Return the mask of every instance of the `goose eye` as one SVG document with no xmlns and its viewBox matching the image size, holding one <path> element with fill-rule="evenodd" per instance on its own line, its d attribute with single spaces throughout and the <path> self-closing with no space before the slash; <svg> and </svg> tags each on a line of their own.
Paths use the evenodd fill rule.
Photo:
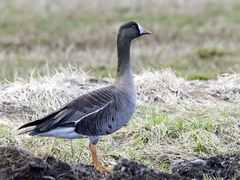
<svg viewBox="0 0 240 180">
<path fill-rule="evenodd" d="M 136 29 L 136 26 L 134 25 L 130 27 L 132 28 L 130 29 Z"/>
</svg>

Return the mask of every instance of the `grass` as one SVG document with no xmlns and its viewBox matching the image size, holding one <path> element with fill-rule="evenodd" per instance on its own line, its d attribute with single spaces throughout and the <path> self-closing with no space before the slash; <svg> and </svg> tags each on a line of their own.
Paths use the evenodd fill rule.
<svg viewBox="0 0 240 180">
<path fill-rule="evenodd" d="M 123 2 L 113 1 L 106 6 L 102 3 L 96 2 L 82 5 L 80 1 L 76 1 L 69 3 L 62 1 L 55 3 L 39 2 L 15 1 L 11 0 L 4 3 L 1 8 L 0 29 L 0 61 L 2 66 L 0 76 L 0 80 L 6 79 L 13 82 L 16 73 L 23 78 L 28 78 L 30 69 L 36 69 L 34 74 L 35 78 L 39 73 L 46 76 L 45 65 L 47 59 L 51 72 L 61 64 L 66 67 L 69 63 L 74 66 L 79 67 L 85 71 L 93 70 L 89 74 L 96 77 L 108 77 L 108 72 L 115 76 L 116 59 L 115 42 L 117 32 L 120 25 L 124 22 L 131 20 L 136 20 L 144 27 L 152 31 L 152 35 L 147 38 L 134 42 L 134 46 L 132 49 L 132 62 L 134 73 L 142 72 L 139 67 L 146 67 L 151 66 L 156 69 L 170 67 L 180 76 L 186 76 L 190 79 L 216 79 L 218 74 L 238 72 L 239 66 L 238 60 L 240 47 L 238 42 L 239 22 L 239 9 L 240 5 L 238 1 L 234 0 L 226 4 L 221 1 L 203 1 L 199 2 L 193 1 L 172 2 L 164 1 L 159 2 L 155 0 L 138 2 L 139 1 Z"/>
<path fill-rule="evenodd" d="M 240 136 L 239 124 L 238 120 L 239 114 L 239 98 L 236 98 L 236 85 L 231 86 L 232 83 L 239 79 L 239 74 L 231 75 L 207 82 L 203 81 L 187 81 L 182 78 L 177 78 L 170 69 L 165 69 L 156 71 L 144 71 L 135 77 L 135 81 L 138 94 L 138 106 L 134 116 L 127 126 L 114 133 L 110 136 L 103 136 L 98 144 L 98 153 L 103 164 L 115 164 L 120 158 L 130 158 L 142 163 L 154 169 L 159 170 L 170 171 L 173 162 L 177 160 L 195 158 L 202 156 L 210 156 L 229 153 L 238 153 L 240 150 L 238 145 Z M 52 155 L 64 161 L 72 163 L 81 162 L 89 165 L 91 159 L 87 139 L 72 140 L 73 152 L 72 152 L 70 140 L 45 137 L 37 137 L 31 138 L 24 136 L 17 136 L 19 126 L 27 122 L 32 121 L 50 112 L 59 107 L 78 95 L 93 89 L 107 85 L 113 79 L 104 79 L 107 81 L 92 81 L 90 76 L 83 72 L 73 67 L 69 67 L 68 69 L 60 68 L 61 70 L 47 76 L 35 78 L 30 76 L 28 80 L 18 79 L 14 82 L 1 85 L 0 102 L 1 100 L 1 114 L 0 129 L 1 135 L 0 144 L 5 145 L 15 145 L 26 148 L 38 156 L 43 157 L 48 155 Z M 225 84 L 226 88 L 222 91 L 223 87 L 218 84 Z M 153 81 L 145 81 L 148 77 Z M 214 94 L 213 92 L 224 93 L 222 94 Z M 187 85 L 190 90 L 185 90 Z M 227 91 L 230 94 L 223 94 Z M 226 95 L 228 99 L 224 98 Z"/>
<path fill-rule="evenodd" d="M 238 51 L 227 51 L 231 49 L 229 49 L 224 46 L 224 48 L 218 48 L 223 45 L 219 44 L 220 38 L 217 34 L 217 32 L 199 33 L 199 30 L 204 27 L 210 22 L 216 25 L 217 19 L 221 16 L 225 20 L 228 18 L 229 12 L 222 11 L 223 9 L 219 10 L 212 10 L 205 14 L 208 16 L 201 16 L 197 18 L 195 17 L 190 17 L 188 21 L 186 18 L 186 26 L 191 26 L 187 30 L 183 31 L 184 34 L 181 33 L 181 26 L 177 27 L 178 31 L 175 36 L 181 36 L 184 40 L 185 41 L 189 42 L 187 36 L 192 39 L 190 43 L 194 46 L 192 42 L 195 44 L 197 40 L 193 38 L 197 38 L 196 35 L 202 36 L 203 40 L 207 42 L 212 38 L 208 37 L 205 39 L 206 36 L 216 36 L 214 39 L 211 40 L 211 45 L 206 48 L 201 47 L 197 50 L 192 47 L 192 51 L 189 52 L 179 58 L 174 58 L 168 61 L 167 63 L 163 62 L 163 67 L 170 66 L 175 69 L 177 69 L 178 74 L 184 76 L 188 76 L 189 79 L 206 79 L 204 80 L 215 78 L 217 74 L 227 72 L 239 71 L 233 67 L 238 66 L 238 60 L 233 56 L 238 56 Z M 183 46 L 187 48 L 189 46 L 183 43 Z M 172 41 L 174 41 L 179 37 L 175 37 Z M 230 42 L 227 39 L 224 43 Z M 178 19 L 176 16 L 172 19 Z M 225 69 L 228 65 L 229 69 Z M 185 29 L 185 24 L 182 28 Z M 184 19 L 181 15 L 180 18 Z M 218 43 L 219 47 L 216 46 Z M 177 47 L 177 49 L 181 47 Z M 170 16 L 167 17 L 170 18 Z"/>
<path fill-rule="evenodd" d="M 166 67 L 168 65 L 174 69 L 179 69 L 183 70 L 177 73 L 178 75 L 187 76 L 189 80 L 197 79 L 204 80 L 214 79 L 219 74 L 223 74 L 227 72 L 229 73 L 233 73 L 238 71 L 239 70 L 235 68 L 238 66 L 238 58 L 236 58 L 240 55 L 236 52 L 231 52 L 223 50 L 217 49 L 207 49 L 203 48 L 205 49 L 200 49 L 195 52 L 188 54 L 184 57 L 173 62 L 167 63 Z"/>
<path fill-rule="evenodd" d="M 227 3 L 220 1 L 159 1 L 155 0 L 147 1 L 105 1 L 90 3 L 82 5 L 80 1 L 60 1 L 56 3 L 52 1 L 31 2 L 19 0 L 9 0 L 0 6 L 1 13 L 0 22 L 0 117 L 0 145 L 15 145 L 26 148 L 38 156 L 52 155 L 64 161 L 72 163 L 80 162 L 90 164 L 90 153 L 88 149 L 88 139 L 72 140 L 74 152 L 72 152 L 70 140 L 49 138 L 17 136 L 17 128 L 24 123 L 37 119 L 59 107 L 75 97 L 88 91 L 111 83 L 113 80 L 105 77 L 115 77 L 116 65 L 116 35 L 121 24 L 130 20 L 136 20 L 145 28 L 153 32 L 150 36 L 134 41 L 131 49 L 132 59 L 132 64 L 138 96 L 138 106 L 134 116 L 127 126 L 109 136 L 103 136 L 98 145 L 100 159 L 105 164 L 114 164 L 121 158 L 131 158 L 143 163 L 151 168 L 170 171 L 172 161 L 220 154 L 240 152 L 239 145 L 239 88 L 240 51 L 239 40 L 239 15 L 240 3 L 236 0 L 232 0 Z M 99 78 L 98 83 L 90 80 L 94 77 Z M 146 72 L 147 66 L 151 69 Z"/>
</svg>

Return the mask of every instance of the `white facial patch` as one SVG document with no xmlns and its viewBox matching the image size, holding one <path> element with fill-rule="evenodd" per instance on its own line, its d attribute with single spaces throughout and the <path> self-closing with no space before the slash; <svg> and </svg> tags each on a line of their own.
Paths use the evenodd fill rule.
<svg viewBox="0 0 240 180">
<path fill-rule="evenodd" d="M 144 29 L 137 23 L 139 31 L 140 31 L 140 33 L 141 35 L 144 31 Z"/>
<path fill-rule="evenodd" d="M 151 34 L 151 32 L 146 30 L 143 28 L 137 23 L 140 34 L 140 35 L 145 34 Z"/>
</svg>

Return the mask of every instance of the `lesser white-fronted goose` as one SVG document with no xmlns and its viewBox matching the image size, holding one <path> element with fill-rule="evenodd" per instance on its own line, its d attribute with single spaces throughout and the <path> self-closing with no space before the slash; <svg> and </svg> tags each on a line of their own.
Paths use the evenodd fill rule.
<svg viewBox="0 0 240 180">
<path fill-rule="evenodd" d="M 132 40 L 145 34 L 150 34 L 151 32 L 144 29 L 136 22 L 131 21 L 121 26 L 117 37 L 118 63 L 116 80 L 113 85 L 92 91 L 81 96 L 73 100 L 64 106 L 57 110 L 38 120 L 25 124 L 18 129 L 27 128 L 18 134 L 27 133 L 32 136 L 51 136 L 61 138 L 68 138 L 72 139 L 77 138 L 89 138 L 90 142 L 89 145 L 92 156 L 92 163 L 96 169 L 97 169 L 102 173 L 111 171 L 111 167 L 106 167 L 100 164 L 97 157 L 96 149 L 96 145 L 101 135 L 105 135 L 113 133 L 128 123 L 134 113 L 136 106 L 136 92 L 130 64 L 130 47 Z"/>
</svg>

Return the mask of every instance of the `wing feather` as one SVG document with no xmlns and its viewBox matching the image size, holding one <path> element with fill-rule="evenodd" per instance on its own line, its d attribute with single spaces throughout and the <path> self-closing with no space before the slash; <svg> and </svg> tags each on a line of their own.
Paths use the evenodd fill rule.
<svg viewBox="0 0 240 180">
<path fill-rule="evenodd" d="M 119 129 L 123 126 L 130 120 L 132 115 L 134 112 L 136 106 L 130 101 L 130 97 L 118 90 L 117 89 L 113 95 L 112 94 L 113 99 L 107 103 L 104 107 L 100 108 L 96 111 L 86 116 L 82 117 L 82 119 L 76 122 L 76 126 L 75 130 L 77 133 L 82 134 L 88 136 L 99 136 L 112 133 L 113 132 Z"/>
<path fill-rule="evenodd" d="M 109 87 L 99 89 L 83 95 L 75 99 L 61 108 L 46 116 L 38 120 L 29 123 L 24 125 L 19 128 L 20 129 L 28 127 L 35 126 L 35 127 L 30 134 L 34 134 L 46 132 L 58 127 L 62 127 L 65 125 L 69 126 L 70 125 L 74 126 L 75 125 L 77 121 L 81 121 L 81 119 L 90 115 L 91 116 L 102 109 L 106 106 L 112 101 L 113 101 L 113 96 L 111 95 L 111 91 L 112 91 L 116 88 L 112 86 L 107 86 Z"/>
</svg>

